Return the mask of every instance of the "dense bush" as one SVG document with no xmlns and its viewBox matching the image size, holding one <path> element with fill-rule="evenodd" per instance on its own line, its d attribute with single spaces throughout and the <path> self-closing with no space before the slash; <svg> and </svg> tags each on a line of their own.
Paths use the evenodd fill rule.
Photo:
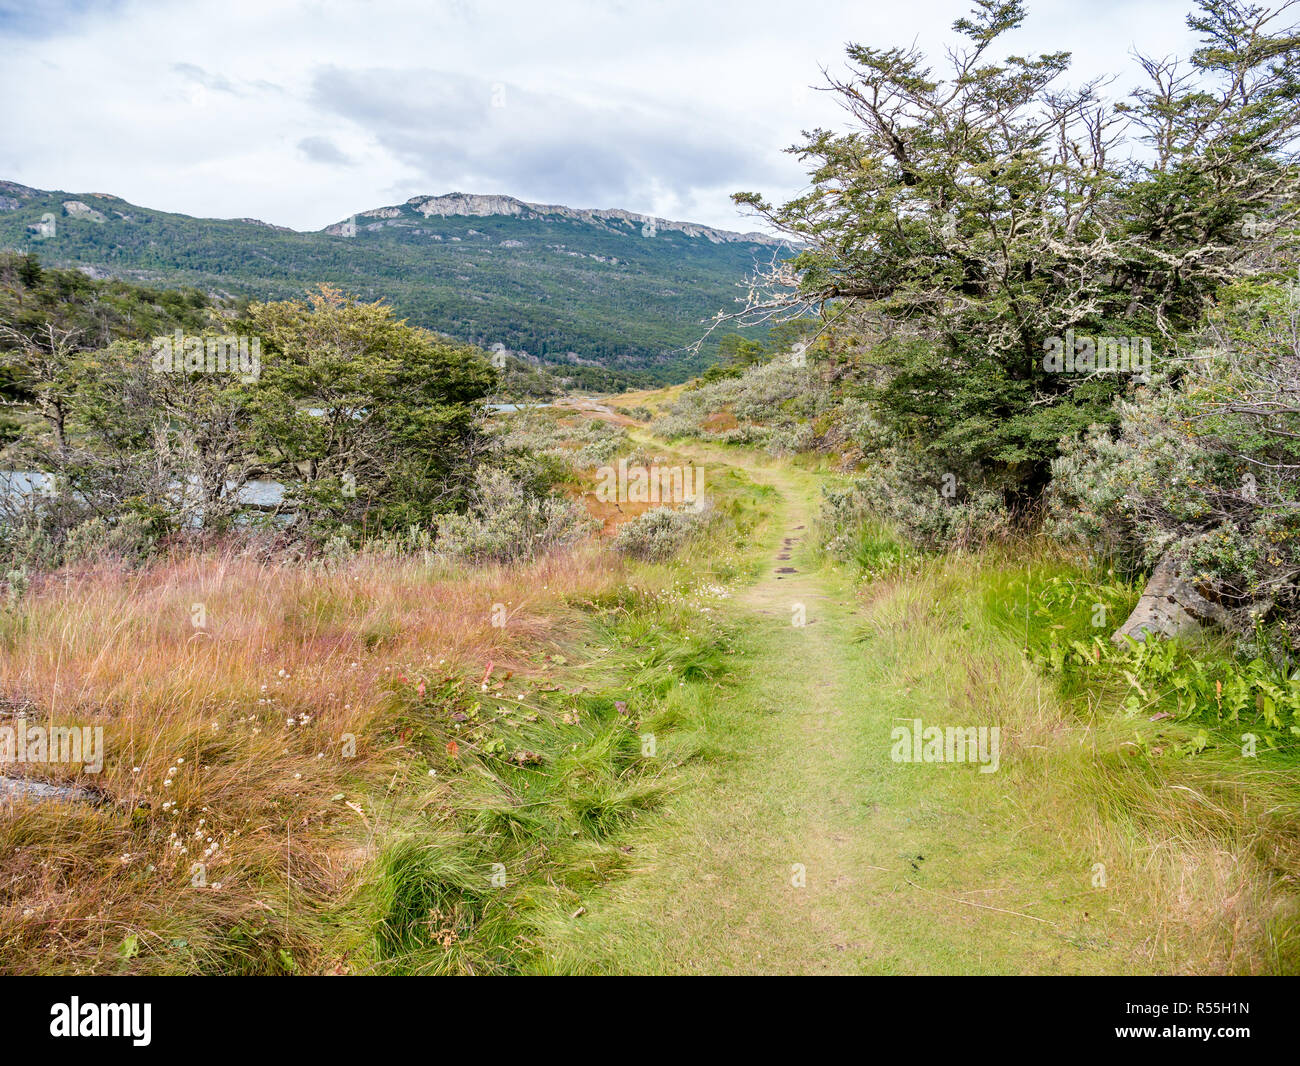
<svg viewBox="0 0 1300 1066">
<path fill-rule="evenodd" d="M 198 363 L 205 363 L 203 345 L 240 334 L 243 350 L 258 354 L 241 368 L 216 363 L 194 370 L 177 349 L 160 359 L 159 340 L 117 339 L 102 348 L 86 347 L 77 331 L 10 332 L 6 365 L 31 415 L 5 454 L 8 466 L 53 474 L 59 491 L 25 516 L 58 544 L 80 523 L 97 516 L 112 527 L 129 515 L 147 521 L 154 535 L 182 531 L 209 533 L 255 524 L 261 508 L 245 491 L 256 480 L 275 480 L 284 487 L 284 503 L 278 509 L 293 534 L 310 540 L 340 532 L 355 539 L 423 523 L 464 505 L 475 467 L 486 449 L 479 408 L 495 377 L 482 353 L 399 322 L 383 303 L 364 304 L 323 286 L 310 300 L 251 305 L 244 320 L 185 335 L 186 349 L 196 344 Z"/>
<path fill-rule="evenodd" d="M 1014 521 L 1001 494 L 967 483 L 952 472 L 924 470 L 910 453 L 891 448 L 877 454 L 868 469 L 848 487 L 828 494 L 823 509 L 823 522 L 830 534 L 829 550 L 842 557 L 852 557 L 857 549 L 856 531 L 880 520 L 907 540 L 924 549 L 959 549 L 975 547 L 1010 536 Z"/>
<path fill-rule="evenodd" d="M 1249 632 L 1257 619 L 1275 619 L 1294 626 L 1300 619 L 1300 411 L 1288 396 L 1300 381 L 1300 311 L 1288 289 L 1255 283 L 1227 291 L 1199 350 L 1189 353 L 1177 379 L 1159 383 L 1119 406 L 1120 428 L 1116 436 L 1098 428 L 1054 462 L 1049 517 L 1052 532 L 1077 540 L 1129 567 L 1150 566 L 1165 555 L 1174 557 L 1205 594 L 1235 611 L 1239 628 Z"/>
<path fill-rule="evenodd" d="M 0 519 L 0 572 L 24 576 L 52 570 L 64 565 L 87 565 L 110 564 L 132 566 L 143 562 L 155 549 L 157 538 L 149 520 L 140 514 L 128 513 L 109 520 L 101 517 L 91 517 L 60 530 L 57 525 L 30 514 L 25 519 L 14 522 Z M 11 594 L 14 582 L 9 580 Z"/>
<path fill-rule="evenodd" d="M 615 551 L 646 561 L 664 561 L 674 556 L 696 535 L 709 525 L 713 512 L 688 508 L 655 507 L 621 525 L 612 545 Z"/>
<path fill-rule="evenodd" d="M 1146 366 L 1055 363 L 1049 353 L 1095 351 L 1098 338 L 1135 338 L 1157 370 L 1183 335 L 1198 328 L 1222 285 L 1255 273 L 1261 250 L 1281 240 L 1297 218 L 1300 178 L 1293 151 L 1300 126 L 1298 29 L 1284 7 L 1201 0 L 1186 21 L 1198 43 L 1187 56 L 1140 57 L 1139 84 L 1124 100 L 1097 91 L 1106 71 L 1068 81 L 1071 56 L 1064 50 L 1029 56 L 1008 50 L 1008 40 L 1027 16 L 1020 0 L 982 0 L 952 27 L 958 37 L 938 63 L 914 46 L 848 45 L 845 70 L 827 72 L 827 91 L 845 108 L 846 129 L 814 129 L 792 150 L 811 171 L 807 190 L 782 206 L 749 191 L 734 198 L 799 244 L 799 254 L 755 281 L 747 309 L 755 320 L 813 309 L 837 320 L 856 312 L 876 335 L 859 358 L 872 416 L 916 462 L 896 465 L 895 474 L 918 473 L 922 484 L 893 492 L 930 505 L 926 483 L 934 471 L 953 471 L 970 489 L 973 508 L 999 514 L 982 493 L 999 493 L 1019 513 L 1033 512 L 1041 500 L 1061 441 L 1114 421 L 1113 404 L 1146 374 Z"/>
<path fill-rule="evenodd" d="M 479 409 L 495 384 L 495 373 L 482 352 L 404 323 L 383 302 L 361 303 L 323 285 L 308 300 L 251 305 L 249 325 L 274 351 L 253 394 L 255 435 L 250 440 L 279 479 L 289 485 L 302 522 L 317 531 L 373 532 L 429 523 L 437 515 L 462 506 L 483 443 Z"/>
<path fill-rule="evenodd" d="M 530 558 L 545 551 L 574 544 L 591 533 L 592 525 L 581 508 L 567 500 L 530 495 L 520 481 L 501 471 L 479 470 L 468 513 L 447 515 L 439 519 L 435 549 L 446 555 L 475 562 L 513 562 Z"/>
</svg>

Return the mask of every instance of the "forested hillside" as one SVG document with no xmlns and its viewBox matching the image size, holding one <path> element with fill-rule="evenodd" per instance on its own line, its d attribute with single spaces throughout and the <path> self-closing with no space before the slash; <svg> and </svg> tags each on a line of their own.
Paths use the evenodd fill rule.
<svg viewBox="0 0 1300 1066">
<path fill-rule="evenodd" d="M 250 220 L 199 219 L 140 207 L 110 195 L 45 191 L 0 181 L 0 248 L 30 250 L 52 265 L 77 265 L 155 285 L 196 287 L 244 297 L 293 299 L 318 282 L 329 282 L 366 299 L 384 299 L 413 323 L 485 347 L 495 344 L 567 367 L 583 381 L 583 367 L 631 372 L 623 382 L 677 381 L 709 365 L 717 340 L 691 352 L 717 311 L 736 311 L 746 276 L 769 264 L 782 245 L 762 238 L 740 239 L 704 228 L 630 216 L 527 205 L 520 214 L 426 214 L 416 208 L 440 198 L 416 198 L 412 203 L 370 211 L 320 232 L 302 233 Z M 608 375 L 593 374 L 590 383 L 612 386 Z"/>
</svg>

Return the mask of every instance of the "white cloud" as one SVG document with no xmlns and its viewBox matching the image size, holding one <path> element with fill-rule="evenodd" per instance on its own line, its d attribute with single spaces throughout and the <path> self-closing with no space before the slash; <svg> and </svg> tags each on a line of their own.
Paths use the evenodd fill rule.
<svg viewBox="0 0 1300 1066">
<path fill-rule="evenodd" d="M 246 0 L 128 0 L 102 5 L 73 0 L 33 10 L 28 0 L 0 0 L 0 95 L 12 102 L 0 118 L 0 176 L 42 188 L 110 192 L 147 206 L 206 216 L 252 216 L 302 229 L 318 228 L 362 210 L 427 192 L 493 192 L 581 207 L 617 207 L 733 228 L 752 228 L 729 201 L 731 191 L 752 188 L 778 198 L 799 190 L 803 170 L 780 150 L 798 140 L 800 128 L 838 123 L 840 114 L 829 96 L 811 90 L 822 65 L 839 65 L 844 43 L 919 44 L 934 55 L 951 37 L 947 27 L 969 6 L 961 0 L 922 0 L 892 5 L 830 0 L 809 11 L 775 0 L 704 4 L 691 0 L 638 3 L 387 0 L 359 3 Z M 1080 3 L 1036 3 L 1012 42 L 1019 51 L 1073 49 L 1078 77 L 1125 68 L 1130 45 L 1158 54 L 1186 48 L 1182 0 Z"/>
</svg>

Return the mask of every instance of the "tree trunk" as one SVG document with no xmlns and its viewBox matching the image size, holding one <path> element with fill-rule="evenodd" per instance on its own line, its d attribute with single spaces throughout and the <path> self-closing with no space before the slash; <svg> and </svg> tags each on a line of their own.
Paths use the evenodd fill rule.
<svg viewBox="0 0 1300 1066">
<path fill-rule="evenodd" d="M 1227 619 L 1227 612 L 1220 606 L 1208 600 L 1179 575 L 1177 563 L 1165 556 L 1152 574 L 1140 599 L 1126 622 L 1110 639 L 1117 644 L 1122 644 L 1124 636 L 1131 636 L 1141 643 L 1149 632 L 1165 638 L 1194 633 L 1207 624 L 1223 625 Z"/>
</svg>

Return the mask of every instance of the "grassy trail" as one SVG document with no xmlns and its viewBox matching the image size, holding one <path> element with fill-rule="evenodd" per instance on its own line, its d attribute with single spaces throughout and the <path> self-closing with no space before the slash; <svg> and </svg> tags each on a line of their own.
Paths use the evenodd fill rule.
<svg viewBox="0 0 1300 1066">
<path fill-rule="evenodd" d="M 742 449 L 663 441 L 606 405 L 587 401 L 576 413 L 626 427 L 641 457 L 665 452 L 703 468 L 718 517 L 669 562 L 619 559 L 598 542 L 510 567 L 451 565 L 426 553 L 363 552 L 320 566 L 238 552 L 184 554 L 125 574 L 116 565 L 73 570 L 1 613 L 0 663 L 10 707 L 83 708 L 106 726 L 108 759 L 97 782 L 113 804 L 20 804 L 0 819 L 0 970 L 7 973 L 1274 973 L 1300 973 L 1300 797 L 1289 752 L 1245 761 L 1230 721 L 1200 742 L 1192 732 L 1207 721 L 1127 709 L 1122 684 L 1063 683 L 1034 649 L 1092 629 L 1096 596 L 1114 591 L 1029 540 L 1000 550 L 898 558 L 866 528 L 852 552 L 877 578 L 827 561 L 815 523 L 830 476 Z M 925 727 L 1000 726 L 999 766 L 893 761 L 893 729 L 919 718 Z M 194 850 L 204 845 L 208 880 L 194 881 Z M 200 601 L 210 622 L 200 641 L 190 619 Z"/>
<path fill-rule="evenodd" d="M 950 708 L 967 678 L 961 621 L 942 626 L 943 640 L 920 621 L 934 605 L 907 601 L 905 588 L 869 604 L 858 599 L 844 573 L 816 561 L 807 543 L 819 487 L 817 475 L 699 447 L 699 461 L 732 463 L 773 488 L 773 521 L 761 577 L 732 600 L 733 609 L 753 626 L 752 656 L 737 664 L 739 687 L 719 692 L 711 713 L 714 737 L 726 754 L 689 768 L 664 817 L 633 839 L 634 871 L 587 902 L 585 917 L 565 930 L 545 952 L 556 970 L 585 972 L 754 973 L 1114 972 L 1161 968 L 1139 950 L 1141 938 L 1089 888 L 1090 855 L 1036 827 L 1024 806 L 1026 788 L 1043 788 L 1041 774 L 1029 781 L 1014 768 L 979 775 L 971 765 L 897 764 L 890 760 L 890 731 L 898 719 L 923 718 L 927 724 L 968 724 Z M 797 604 L 806 611 L 806 626 L 791 624 Z"/>
</svg>

